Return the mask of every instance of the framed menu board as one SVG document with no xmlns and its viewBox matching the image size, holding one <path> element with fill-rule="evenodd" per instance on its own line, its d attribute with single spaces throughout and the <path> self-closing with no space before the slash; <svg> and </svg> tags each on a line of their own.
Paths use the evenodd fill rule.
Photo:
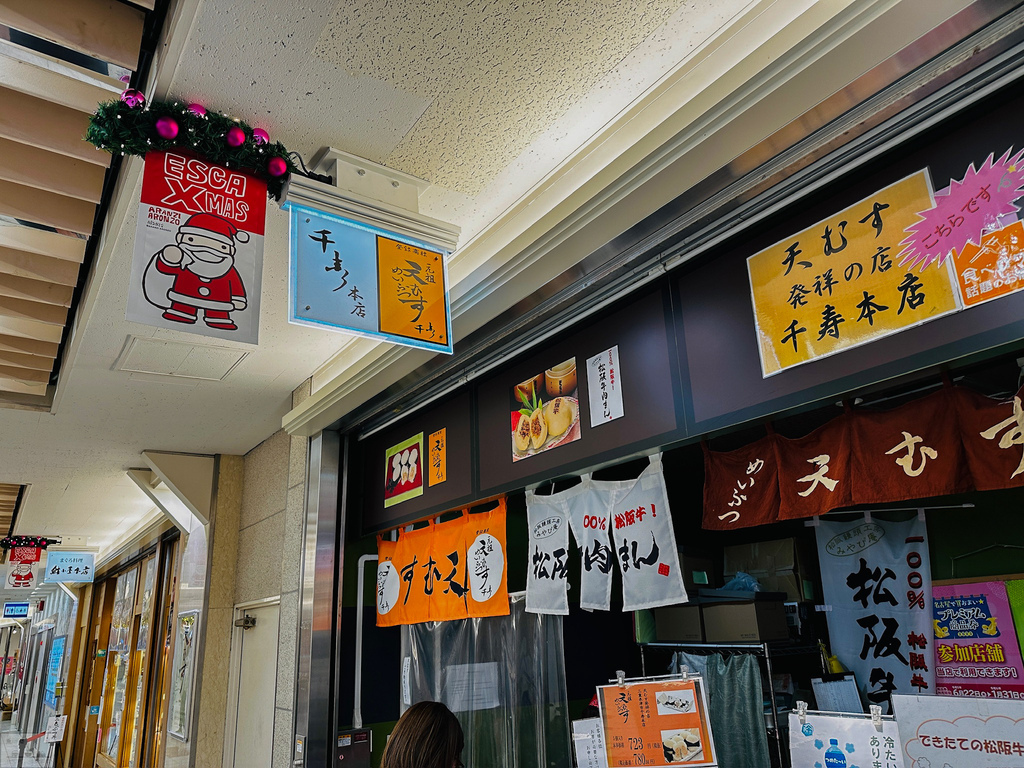
<svg viewBox="0 0 1024 768">
<path fill-rule="evenodd" d="M 692 766 L 717 766 L 717 756 L 707 715 L 707 705 L 702 678 L 690 676 L 686 678 L 667 678 L 608 685 L 598 688 L 598 699 L 608 766 L 612 768 L 641 765 L 668 768 L 681 765 Z"/>
</svg>

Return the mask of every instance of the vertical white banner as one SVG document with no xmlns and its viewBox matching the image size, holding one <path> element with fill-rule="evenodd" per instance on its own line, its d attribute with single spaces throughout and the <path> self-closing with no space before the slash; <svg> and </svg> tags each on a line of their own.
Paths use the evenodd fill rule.
<svg viewBox="0 0 1024 768">
<path fill-rule="evenodd" d="M 611 543 L 610 534 L 614 509 L 617 503 L 634 486 L 634 481 L 596 481 L 583 474 L 581 484 L 566 491 L 569 520 L 580 553 L 581 569 L 581 583 L 580 606 L 586 610 L 610 610 L 610 602 L 615 556 Z"/>
<path fill-rule="evenodd" d="M 618 350 L 617 345 L 587 360 L 587 376 L 592 428 L 622 417 L 624 413 Z"/>
<path fill-rule="evenodd" d="M 890 694 L 932 693 L 934 689 L 931 606 L 931 578 L 926 526 L 921 517 L 905 522 L 870 521 L 864 520 L 844 523 L 821 521 L 816 529 L 818 550 L 832 651 L 846 667 L 855 673 L 860 690 L 870 704 L 881 704 L 884 713 L 890 713 Z"/>
<path fill-rule="evenodd" d="M 650 457 L 650 464 L 620 501 L 615 505 L 611 521 L 616 555 L 622 575 L 624 612 L 687 602 L 688 598 L 684 587 L 662 469 L 661 454 Z"/>
<path fill-rule="evenodd" d="M 569 524 L 563 495 L 539 496 L 532 491 L 526 491 L 529 540 L 529 558 L 526 597 L 526 611 L 531 613 L 565 615 L 569 614 L 567 590 L 569 543 Z"/>
</svg>

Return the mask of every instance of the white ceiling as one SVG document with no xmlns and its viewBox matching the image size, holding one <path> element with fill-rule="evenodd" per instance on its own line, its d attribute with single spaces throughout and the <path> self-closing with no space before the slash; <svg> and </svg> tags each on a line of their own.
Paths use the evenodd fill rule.
<svg viewBox="0 0 1024 768">
<path fill-rule="evenodd" d="M 574 190 L 613 162 L 605 159 L 592 173 L 581 159 L 609 126 L 638 143 L 663 124 L 644 112 L 645 98 L 657 93 L 669 74 L 683 72 L 712 106 L 739 83 L 748 88 L 766 62 L 813 38 L 817 25 L 843 25 L 901 2 L 782 0 L 603 0 L 495 2 L 491 0 L 310 0 L 294 3 L 241 0 L 176 0 L 157 64 L 154 96 L 192 99 L 252 123 L 308 159 L 328 145 L 421 177 L 433 185 L 420 198 L 420 212 L 462 227 L 459 253 L 491 236 L 540 189 L 568 198 L 553 181 L 559 169 L 575 162 Z M 126 162 L 61 375 L 54 414 L 0 409 L 0 482 L 31 484 L 18 533 L 87 536 L 89 545 L 105 547 L 152 509 L 152 504 L 124 472 L 141 464 L 142 450 L 243 454 L 279 429 L 295 388 L 333 357 L 330 376 L 338 375 L 337 353 L 349 343 L 345 335 L 287 324 L 287 217 L 275 204 L 268 205 L 259 347 L 207 340 L 131 323 L 124 319 L 142 161 Z M 236 349 L 248 353 L 218 380 L 156 376 L 120 368 L 187 368 L 188 353 L 175 343 L 148 347 L 136 339 Z M 730 64 L 750 56 L 753 49 L 722 44 L 711 58 L 700 58 L 731 25 L 765 46 L 766 57 L 740 81 L 730 81 Z M 374 363 L 368 356 L 344 370 L 340 377 L 355 379 Z M 197 356 L 223 362 L 231 352 Z M 938 0 L 944 9 L 962 0 Z"/>
<path fill-rule="evenodd" d="M 267 129 L 272 137 L 309 158 L 322 146 L 332 146 L 422 177 L 434 185 L 420 199 L 421 212 L 462 226 L 463 242 L 491 222 L 743 6 L 743 0 L 683 3 L 678 0 L 587 0 L 578 4 L 481 2 L 460 0 L 402 3 L 332 1 L 254 4 L 249 0 L 185 1 L 177 5 L 170 39 L 159 65 L 159 94 L 198 101 Z M 142 160 L 127 161 L 60 382 L 54 414 L 0 409 L 0 481 L 30 484 L 17 533 L 87 536 L 89 545 L 104 547 L 153 508 L 125 472 L 145 450 L 243 454 L 277 430 L 291 403 L 291 392 L 344 344 L 347 336 L 287 324 L 287 217 L 274 203 L 268 207 L 259 347 L 211 341 L 127 322 L 124 318 Z M 248 354 L 220 381 L 169 378 L 124 370 L 122 355 L 134 338 L 241 349 Z M 181 363 L 181 347 L 165 344 L 168 370 Z"/>
</svg>

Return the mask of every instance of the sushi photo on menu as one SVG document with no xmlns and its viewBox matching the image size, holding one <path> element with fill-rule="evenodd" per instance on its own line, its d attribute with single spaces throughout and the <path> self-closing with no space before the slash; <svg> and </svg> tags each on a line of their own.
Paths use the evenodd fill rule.
<svg viewBox="0 0 1024 768">
<path fill-rule="evenodd" d="M 684 764 L 689 762 L 700 761 L 704 759 L 703 746 L 699 729 L 695 728 L 683 729 L 661 731 L 662 742 L 666 762 Z"/>
<path fill-rule="evenodd" d="M 657 710 L 658 714 L 663 715 L 668 715 L 695 712 L 695 701 L 692 691 L 661 691 L 656 694 Z"/>
<path fill-rule="evenodd" d="M 423 458 L 423 434 L 422 432 L 386 450 L 385 459 L 384 492 L 384 507 L 386 508 L 423 494 L 424 474 L 422 470 Z"/>
</svg>

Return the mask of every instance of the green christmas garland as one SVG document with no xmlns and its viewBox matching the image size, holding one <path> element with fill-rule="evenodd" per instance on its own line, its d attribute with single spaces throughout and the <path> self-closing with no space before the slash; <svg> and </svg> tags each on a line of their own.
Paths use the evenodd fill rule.
<svg viewBox="0 0 1024 768">
<path fill-rule="evenodd" d="M 51 541 L 45 537 L 36 536 L 15 535 L 17 536 L 10 536 L 0 539 L 0 547 L 4 550 L 20 547 L 30 547 L 43 549 L 47 548 Z"/>
<path fill-rule="evenodd" d="M 145 156 L 147 152 L 179 149 L 193 153 L 213 163 L 252 174 L 266 182 L 269 196 L 279 201 L 286 181 L 295 168 L 287 149 L 279 142 L 258 143 L 251 126 L 218 113 L 177 101 L 154 102 L 142 107 L 143 96 L 137 92 L 126 91 L 121 100 L 102 103 L 92 116 L 85 139 L 98 148 L 114 154 Z M 156 123 L 162 118 L 171 118 L 179 128 L 174 138 L 162 138 Z M 231 146 L 226 139 L 232 128 L 240 128 L 244 133 L 244 141 L 238 146 Z M 286 164 L 275 163 L 277 170 L 286 169 L 276 176 L 267 167 L 273 158 L 278 158 Z"/>
</svg>

